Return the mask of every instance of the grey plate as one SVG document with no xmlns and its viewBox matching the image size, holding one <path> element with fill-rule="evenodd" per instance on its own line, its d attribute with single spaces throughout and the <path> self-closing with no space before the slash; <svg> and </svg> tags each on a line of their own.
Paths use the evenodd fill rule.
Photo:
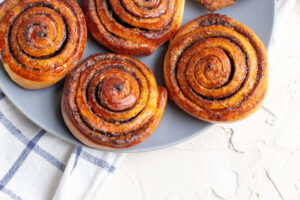
<svg viewBox="0 0 300 200">
<path fill-rule="evenodd" d="M 60 101 L 63 85 L 63 81 L 49 88 L 36 91 L 30 91 L 22 89 L 11 81 L 0 63 L 0 86 L 3 91 L 15 105 L 19 109 L 30 119 L 35 123 L 50 133 L 59 137 L 73 144 L 80 144 L 67 129 L 62 118 L 60 108 Z M 128 149 L 118 151 L 127 152 L 138 152 L 155 150 L 171 146 L 184 141 L 199 134 L 211 126 L 211 124 L 200 121 L 188 115 L 171 102 L 168 102 L 162 121 L 157 129 L 150 138 L 143 143 L 135 147 Z M 243 23 L 255 31 L 267 47 L 269 45 L 272 33 L 275 11 L 275 0 L 237 0 L 236 4 L 221 10 L 220 13 L 224 14 Z M 138 58 L 153 70 L 159 85 L 163 85 L 163 62 L 168 43 L 156 50 L 154 54 L 148 57 Z M 186 23 L 191 20 L 208 12 L 195 0 L 186 0 L 185 10 L 182 24 Z M 89 36 L 82 60 L 93 53 L 108 52 L 108 50 L 104 48 Z M 80 5 L 82 6 L 82 0 L 79 0 Z"/>
</svg>

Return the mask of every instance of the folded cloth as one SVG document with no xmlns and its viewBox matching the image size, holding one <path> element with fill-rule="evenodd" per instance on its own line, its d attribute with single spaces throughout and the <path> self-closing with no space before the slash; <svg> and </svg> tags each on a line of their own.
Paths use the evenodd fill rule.
<svg viewBox="0 0 300 200">
<path fill-rule="evenodd" d="M 96 199 L 97 195 L 108 177 L 113 174 L 125 154 L 113 153 L 100 151 L 80 146 L 75 146 L 47 133 L 24 117 L 11 103 L 0 90 L 0 190 L 0 199 L 4 200 L 8 199 L 41 200 L 47 199 L 62 200 Z M 296 0 L 277 0 L 277 13 L 276 22 L 281 23 L 284 16 L 292 7 Z M 279 25 L 276 23 L 275 28 Z"/>
<path fill-rule="evenodd" d="M 71 155 L 61 180 L 58 188 L 53 199 L 55 200 L 74 199 L 79 199 L 92 200 L 96 199 L 97 195 L 105 182 L 108 176 L 114 172 L 118 164 L 123 158 L 124 154 L 121 154 L 104 152 L 87 148 L 83 148 L 82 146 L 77 146 Z"/>
</svg>

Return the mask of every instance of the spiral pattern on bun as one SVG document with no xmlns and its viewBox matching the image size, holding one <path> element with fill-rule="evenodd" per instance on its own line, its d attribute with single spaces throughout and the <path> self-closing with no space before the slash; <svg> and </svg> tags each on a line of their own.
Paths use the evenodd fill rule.
<svg viewBox="0 0 300 200">
<path fill-rule="evenodd" d="M 75 137 L 85 144 L 89 146 L 97 148 L 112 149 L 129 148 L 142 142 L 150 136 L 159 124 L 165 108 L 167 100 L 167 93 L 165 88 L 161 87 L 157 87 L 155 78 L 151 70 L 141 62 L 132 58 L 124 56 L 112 54 L 97 54 L 89 57 L 76 67 L 68 76 L 64 88 L 62 100 L 62 111 L 64 119 L 68 127 Z"/>
<path fill-rule="evenodd" d="M 120 54 L 132 56 L 146 56 L 152 54 L 157 47 L 165 43 L 178 29 L 181 23 L 185 0 L 114 0 L 84 0 L 84 7 L 89 30 L 96 40 L 109 49 Z"/>
<path fill-rule="evenodd" d="M 171 41 L 165 60 L 164 67 L 164 76 L 166 85 L 171 98 L 180 107 L 188 113 L 200 119 L 210 122 L 230 122 L 239 120 L 248 116 L 256 110 L 261 104 L 266 94 L 268 81 L 268 61 L 266 49 L 263 44 L 255 33 L 244 25 L 226 16 L 218 14 L 206 14 L 192 21 L 185 25 L 179 30 Z"/>
<path fill-rule="evenodd" d="M 52 85 L 61 79 L 75 66 L 82 56 L 85 47 L 87 36 L 87 30 L 84 16 L 81 9 L 75 0 L 6 0 L 0 6 L 0 56 L 6 70 L 14 82 L 27 89 L 38 89 L 47 87 Z M 5 17 L 3 13 L 6 13 Z"/>
</svg>

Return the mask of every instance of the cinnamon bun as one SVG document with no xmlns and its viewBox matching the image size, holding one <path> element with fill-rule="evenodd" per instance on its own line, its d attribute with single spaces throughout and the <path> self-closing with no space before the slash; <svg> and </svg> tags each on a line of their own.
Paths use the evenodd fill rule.
<svg viewBox="0 0 300 200">
<path fill-rule="evenodd" d="M 13 81 L 24 88 L 29 89 L 38 89 L 50 86 L 62 79 L 77 63 L 80 59 L 83 53 L 85 47 L 87 36 L 87 30 L 84 15 L 81 9 L 75 0 L 6 0 L 0 4 L 0 57 L 7 72 Z"/>
<path fill-rule="evenodd" d="M 84 0 L 84 6 L 88 29 L 96 40 L 109 49 L 120 54 L 131 56 L 147 56 L 152 54 L 158 46 L 163 44 L 170 39 L 180 26 L 182 19 L 185 0 L 150 0 L 146 1 L 142 0 Z"/>
<path fill-rule="evenodd" d="M 212 12 L 214 12 L 228 6 L 235 4 L 235 0 L 196 0 L 200 3 L 208 10 Z"/>
<path fill-rule="evenodd" d="M 254 32 L 244 25 L 226 16 L 218 14 L 207 14 L 196 19 L 188 23 L 181 28 L 170 42 L 169 48 L 164 63 L 164 76 L 166 85 L 171 98 L 180 107 L 188 113 L 199 119 L 210 122 L 230 122 L 239 120 L 245 118 L 258 109 L 262 103 L 267 91 L 268 79 L 268 61 L 266 49 L 260 39 Z"/>
<path fill-rule="evenodd" d="M 63 92 L 62 103 L 62 113 L 66 124 L 75 137 L 88 146 L 96 148 L 109 149 L 118 149 L 131 147 L 140 143 L 147 139 L 154 131 L 157 127 L 163 115 L 167 100 L 167 92 L 165 88 L 161 87 L 157 87 L 155 78 L 150 68 L 149 68 L 139 61 L 129 57 L 113 54 L 97 54 L 89 57 L 82 62 L 68 75 Z"/>
</svg>

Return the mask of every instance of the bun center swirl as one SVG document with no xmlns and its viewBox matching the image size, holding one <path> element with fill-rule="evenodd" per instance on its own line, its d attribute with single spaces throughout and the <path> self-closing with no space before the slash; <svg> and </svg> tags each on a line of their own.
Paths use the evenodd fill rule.
<svg viewBox="0 0 300 200">
<path fill-rule="evenodd" d="M 120 73 L 122 77 L 114 76 L 116 77 L 111 77 L 104 80 L 98 90 L 98 98 L 100 101 L 101 105 L 113 111 L 123 111 L 132 108 L 135 104 L 139 98 L 139 86 L 137 81 L 129 76 L 125 76 L 129 74 L 124 73 L 124 74 Z"/>
<path fill-rule="evenodd" d="M 49 3 L 31 0 L 25 5 L 18 4 L 13 10 L 19 14 L 12 18 L 13 22 L 9 36 L 9 48 L 18 63 L 33 69 L 39 69 L 48 70 L 52 69 L 61 71 L 64 68 L 56 69 L 58 66 L 62 66 L 73 54 L 76 49 L 76 44 L 79 38 L 78 36 L 79 32 L 77 25 L 78 22 L 71 9 L 66 7 L 61 1 L 55 1 L 49 4 Z M 62 12 L 58 11 L 63 7 L 66 9 Z M 65 29 L 67 25 L 68 30 Z M 63 45 L 66 41 L 67 43 Z"/>
<path fill-rule="evenodd" d="M 66 29 L 64 21 L 60 15 L 56 12 L 46 7 L 37 7 L 30 9 L 26 10 L 15 22 L 15 24 L 12 28 L 10 39 L 12 40 L 14 35 L 17 35 L 18 42 L 18 46 L 13 44 L 12 45 L 12 50 L 16 51 L 18 47 L 28 55 L 37 58 L 42 57 L 49 56 L 56 53 L 62 46 L 66 39 Z"/>
</svg>

